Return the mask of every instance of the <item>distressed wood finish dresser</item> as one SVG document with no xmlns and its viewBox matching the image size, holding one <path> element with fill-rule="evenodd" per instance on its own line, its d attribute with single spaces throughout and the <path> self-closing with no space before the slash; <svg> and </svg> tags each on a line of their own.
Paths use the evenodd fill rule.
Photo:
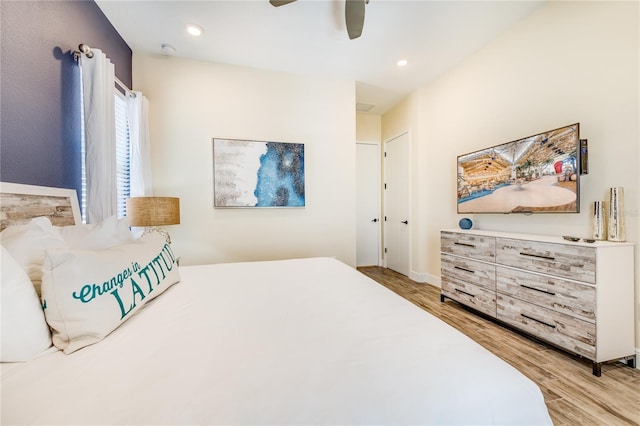
<svg viewBox="0 0 640 426">
<path fill-rule="evenodd" d="M 522 332 L 592 361 L 594 375 L 601 376 L 601 363 L 626 358 L 628 365 L 635 366 L 634 329 L 634 244 L 599 241 L 592 243 L 567 241 L 560 237 L 473 230 L 442 230 L 441 235 L 441 301 L 450 298 Z"/>
</svg>

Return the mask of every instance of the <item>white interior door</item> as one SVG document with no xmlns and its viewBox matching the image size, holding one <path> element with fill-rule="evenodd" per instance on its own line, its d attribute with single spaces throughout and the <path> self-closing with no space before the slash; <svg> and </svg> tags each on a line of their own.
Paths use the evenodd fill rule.
<svg viewBox="0 0 640 426">
<path fill-rule="evenodd" d="M 407 276 L 410 272 L 410 234 L 411 222 L 409 221 L 410 205 L 410 142 L 408 133 L 405 133 L 385 143 L 385 190 L 384 194 L 385 216 L 385 263 L 388 268 Z"/>
<path fill-rule="evenodd" d="M 356 208 L 357 220 L 357 266 L 378 266 L 380 257 L 380 152 L 378 144 L 357 143 L 357 164 L 356 168 L 357 178 L 357 204 Z"/>
</svg>

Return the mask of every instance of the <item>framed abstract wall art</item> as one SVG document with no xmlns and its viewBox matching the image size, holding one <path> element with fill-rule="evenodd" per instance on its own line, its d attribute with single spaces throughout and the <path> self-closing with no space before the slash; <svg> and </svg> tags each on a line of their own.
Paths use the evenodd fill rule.
<svg viewBox="0 0 640 426">
<path fill-rule="evenodd" d="M 253 207 L 305 207 L 304 144 L 295 143 L 274 142 L 213 138 L 214 208 Z"/>
</svg>

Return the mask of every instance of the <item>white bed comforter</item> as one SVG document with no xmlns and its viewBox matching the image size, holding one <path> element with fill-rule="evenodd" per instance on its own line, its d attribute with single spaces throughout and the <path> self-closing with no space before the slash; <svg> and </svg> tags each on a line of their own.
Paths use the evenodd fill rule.
<svg viewBox="0 0 640 426">
<path fill-rule="evenodd" d="M 523 375 L 456 330 L 339 261 L 325 258 L 181 267 L 181 280 L 101 342 L 67 356 L 60 352 L 49 353 L 25 364 L 2 364 L 1 386 L 2 424 L 182 424 L 261 424 L 265 425 L 308 424 L 415 424 L 551 424 L 540 389 Z"/>
</svg>

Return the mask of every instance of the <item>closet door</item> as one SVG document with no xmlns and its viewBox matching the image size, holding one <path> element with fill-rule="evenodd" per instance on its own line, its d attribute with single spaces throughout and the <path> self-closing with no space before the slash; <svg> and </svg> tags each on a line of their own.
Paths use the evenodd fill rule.
<svg viewBox="0 0 640 426">
<path fill-rule="evenodd" d="M 385 261 L 386 267 L 407 276 L 410 274 L 410 232 L 411 228 L 410 213 L 410 140 L 409 133 L 407 132 L 385 143 L 385 188 L 384 193 L 385 219 L 384 223 L 385 231 Z"/>
<path fill-rule="evenodd" d="M 380 257 L 380 216 L 381 209 L 380 202 L 380 149 L 378 144 L 372 143 L 357 143 L 357 163 L 356 167 L 357 181 L 357 266 L 378 266 Z"/>
</svg>

